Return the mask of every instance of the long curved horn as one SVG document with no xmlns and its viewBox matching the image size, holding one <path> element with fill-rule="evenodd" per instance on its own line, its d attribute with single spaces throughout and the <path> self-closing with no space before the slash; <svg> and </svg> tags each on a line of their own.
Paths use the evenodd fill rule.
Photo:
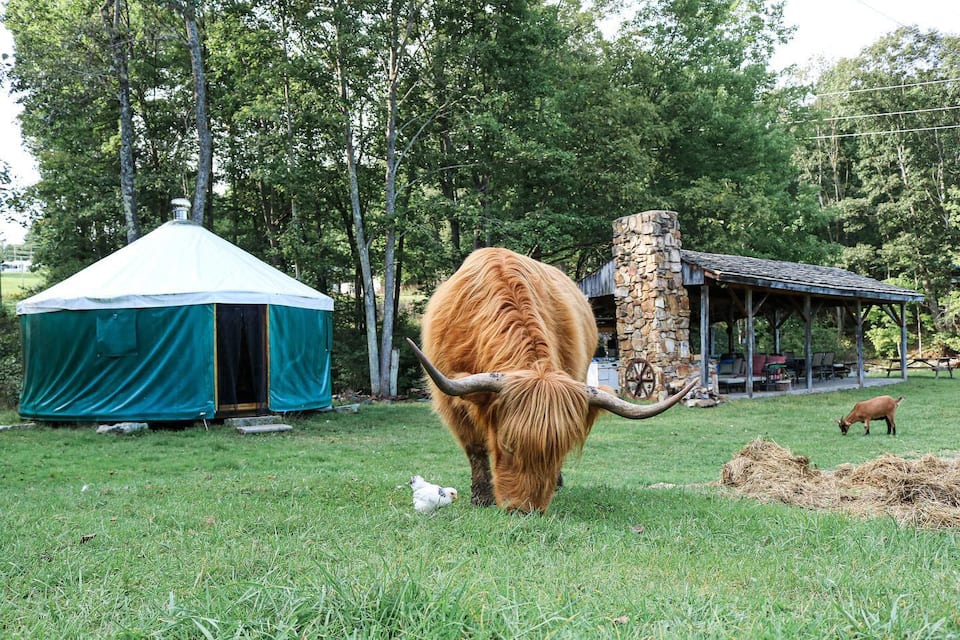
<svg viewBox="0 0 960 640">
<path fill-rule="evenodd" d="M 407 338 L 407 342 L 427 373 L 441 391 L 450 396 L 461 396 L 472 393 L 487 392 L 492 392 L 496 393 L 501 391 L 506 380 L 506 375 L 499 373 L 480 373 L 454 379 L 449 378 L 439 371 L 434 365 L 410 338 Z"/>
<path fill-rule="evenodd" d="M 640 405 L 631 403 L 593 387 L 587 386 L 587 392 L 590 397 L 590 404 L 598 407 L 625 418 L 632 419 L 643 419 L 653 417 L 675 405 L 693 389 L 698 383 L 699 379 L 694 379 L 676 394 L 662 401 L 652 405 Z"/>
</svg>

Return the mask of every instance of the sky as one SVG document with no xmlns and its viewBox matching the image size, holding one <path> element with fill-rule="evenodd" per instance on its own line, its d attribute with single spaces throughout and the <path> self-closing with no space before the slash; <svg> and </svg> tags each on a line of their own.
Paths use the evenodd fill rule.
<svg viewBox="0 0 960 640">
<path fill-rule="evenodd" d="M 791 42 L 779 49 L 772 60 L 774 69 L 782 69 L 792 64 L 803 66 L 822 59 L 827 62 L 853 56 L 880 37 L 902 26 L 916 25 L 923 29 L 937 29 L 943 33 L 960 34 L 960 0 L 785 0 L 785 22 L 798 27 Z M 22 185 L 32 184 L 38 178 L 32 156 L 22 149 L 16 116 L 19 110 L 6 86 L 0 89 L 0 159 L 10 165 L 15 182 Z M 0 220 L 0 240 L 9 244 L 22 242 L 25 231 L 21 225 Z M 11 53 L 13 49 L 10 33 L 0 25 L 0 54 Z"/>
</svg>

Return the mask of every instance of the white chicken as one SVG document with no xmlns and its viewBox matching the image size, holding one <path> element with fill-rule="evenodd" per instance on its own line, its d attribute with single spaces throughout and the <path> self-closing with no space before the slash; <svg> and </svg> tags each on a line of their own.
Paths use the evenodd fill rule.
<svg viewBox="0 0 960 640">
<path fill-rule="evenodd" d="M 409 483 L 413 491 L 413 502 L 415 510 L 420 513 L 429 514 L 452 503 L 458 497 L 456 489 L 449 487 L 442 487 L 428 482 L 420 476 L 413 476 Z"/>
</svg>

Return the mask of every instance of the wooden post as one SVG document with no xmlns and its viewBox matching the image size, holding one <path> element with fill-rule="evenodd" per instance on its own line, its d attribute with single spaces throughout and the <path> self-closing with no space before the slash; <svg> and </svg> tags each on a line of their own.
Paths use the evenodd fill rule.
<svg viewBox="0 0 960 640">
<path fill-rule="evenodd" d="M 735 322 L 732 310 L 728 315 L 726 323 L 727 329 L 727 339 L 728 347 L 727 352 L 732 354 L 739 352 L 734 340 L 735 330 Z"/>
<path fill-rule="evenodd" d="M 710 288 L 708 284 L 704 283 L 701 288 L 700 325 L 701 381 L 701 386 L 705 388 L 709 388 L 710 362 L 710 340 L 709 305 L 709 292 Z"/>
<path fill-rule="evenodd" d="M 907 320 L 906 315 L 906 302 L 900 302 L 900 318 L 901 340 L 901 376 L 905 381 L 907 378 L 907 328 L 906 324 Z"/>
<path fill-rule="evenodd" d="M 774 354 L 781 354 L 781 335 L 780 328 L 781 324 L 780 317 L 780 308 L 774 310 L 774 325 L 773 330 Z"/>
<path fill-rule="evenodd" d="M 856 300 L 856 326 L 857 358 L 857 380 L 859 389 L 864 387 L 864 369 L 863 346 L 863 312 L 860 299 Z"/>
<path fill-rule="evenodd" d="M 806 389 L 811 392 L 813 383 L 812 360 L 812 320 L 811 297 L 805 294 L 803 301 L 804 327 L 804 351 L 805 355 Z"/>
<path fill-rule="evenodd" d="M 747 340 L 746 359 L 747 371 L 746 390 L 748 397 L 752 398 L 753 394 L 753 378 L 754 374 L 753 367 L 753 356 L 755 344 L 754 327 L 754 317 L 752 289 L 747 288 L 746 293 L 745 304 L 747 312 Z"/>
<path fill-rule="evenodd" d="M 399 352 L 399 349 L 393 349 L 391 352 L 390 368 L 389 373 L 389 383 L 390 387 L 389 391 L 391 397 L 397 397 L 398 393 Z"/>
</svg>

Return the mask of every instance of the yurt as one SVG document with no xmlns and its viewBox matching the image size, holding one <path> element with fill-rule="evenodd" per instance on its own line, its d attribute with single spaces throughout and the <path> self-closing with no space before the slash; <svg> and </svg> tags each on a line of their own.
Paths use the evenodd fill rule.
<svg viewBox="0 0 960 640">
<path fill-rule="evenodd" d="M 331 405 L 332 299 L 287 275 L 196 224 L 180 219 L 171 221 L 71 277 L 16 305 L 22 331 L 24 372 L 19 411 L 23 417 L 56 422 L 83 421 L 108 422 L 134 421 L 171 422 L 320 409 Z"/>
</svg>

